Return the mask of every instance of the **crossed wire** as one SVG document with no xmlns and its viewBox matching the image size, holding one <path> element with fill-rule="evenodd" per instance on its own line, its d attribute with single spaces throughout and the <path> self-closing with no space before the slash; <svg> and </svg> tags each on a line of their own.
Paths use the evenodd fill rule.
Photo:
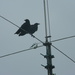
<svg viewBox="0 0 75 75">
<path fill-rule="evenodd" d="M 15 52 L 7 54 L 0 56 L 0 58 L 6 57 L 12 55 L 20 53 L 34 49 L 45 46 L 43 45 L 39 45 L 41 46 L 36 45 L 38 46 L 27 49 Z M 63 52 L 59 49 L 53 45 L 50 45 L 53 47 L 57 50 L 64 55 L 73 62 L 75 63 L 75 61 Z M 73 36 L 71 36 L 59 39 L 51 41 L 52 42 L 54 42 L 66 39 L 73 38 L 75 37 L 75 35 Z M 0 17 L 9 22 L 15 26 L 19 28 L 20 28 L 19 26 L 10 21 L 4 17 L 0 15 Z M 43 42 L 33 35 L 29 33 L 29 34 L 39 41 L 43 44 L 45 43 Z M 23 31 L 25 31 L 25 30 L 21 28 Z"/>
</svg>

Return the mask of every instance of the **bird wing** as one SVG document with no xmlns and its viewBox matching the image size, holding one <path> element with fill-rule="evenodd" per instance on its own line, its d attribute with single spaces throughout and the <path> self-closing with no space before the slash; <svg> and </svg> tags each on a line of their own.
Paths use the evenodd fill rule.
<svg viewBox="0 0 75 75">
<path fill-rule="evenodd" d="M 15 34 L 19 34 L 21 30 L 21 28 L 19 28 L 15 33 Z"/>
<path fill-rule="evenodd" d="M 29 26 L 30 28 L 30 24 L 26 23 L 23 23 L 25 24 L 21 24 L 23 25 L 17 30 L 15 34 L 24 33 L 25 32 L 26 33 L 26 31 L 27 31 L 28 31 Z M 22 30 L 22 29 L 23 29 L 23 30 Z M 25 30 L 26 30 L 25 31 L 24 31 Z"/>
<path fill-rule="evenodd" d="M 17 30 L 15 34 L 20 34 L 18 33 L 22 32 L 23 27 L 24 29 L 24 24 L 22 24 L 22 26 Z"/>
<path fill-rule="evenodd" d="M 37 27 L 38 29 L 37 25 L 31 25 L 30 28 L 29 33 L 33 34 L 36 30 L 37 32 Z"/>
<path fill-rule="evenodd" d="M 29 32 L 30 25 L 30 21 L 28 19 L 24 20 L 27 22 L 23 23 L 21 27 L 17 30 L 15 34 L 19 34 L 19 36 L 22 36 Z"/>
</svg>

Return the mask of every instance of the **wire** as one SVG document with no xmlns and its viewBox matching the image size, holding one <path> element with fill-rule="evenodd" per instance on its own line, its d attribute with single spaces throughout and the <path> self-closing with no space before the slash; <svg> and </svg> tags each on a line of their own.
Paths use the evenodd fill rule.
<svg viewBox="0 0 75 75">
<path fill-rule="evenodd" d="M 53 47 L 58 51 L 61 53 L 73 62 L 75 63 L 75 61 L 70 57 L 63 52 L 53 45 L 50 45 Z"/>
<path fill-rule="evenodd" d="M 41 47 L 43 46 L 41 45 L 39 46 L 38 46 L 35 48 L 36 47 L 32 48 L 31 48 L 19 51 L 8 54 L 7 54 L 0 56 L 0 58 L 2 58 L 13 55 L 20 53 L 27 51 L 34 49 Z"/>
<path fill-rule="evenodd" d="M 50 43 L 55 42 L 68 39 L 75 38 L 75 35 L 67 37 L 66 37 L 54 40 L 50 41 L 52 42 Z M 41 44 L 39 43 L 41 42 L 37 43 L 37 44 Z M 42 46 L 43 46 L 43 45 L 42 44 Z"/>
<path fill-rule="evenodd" d="M 66 37 L 59 39 L 51 41 L 52 42 L 60 41 L 63 40 L 71 38 L 74 38 L 75 36 L 75 35 L 67 37 Z"/>
<path fill-rule="evenodd" d="M 0 15 L 0 17 L 9 22 L 19 28 L 21 28 L 19 26 L 14 23 L 10 21 L 4 17 Z"/>
<path fill-rule="evenodd" d="M 21 28 L 17 25 L 4 17 L 0 15 L 0 17 L 9 22 L 15 26 L 21 29 L 26 32 L 29 32 Z M 33 35 L 32 34 L 28 33 L 32 36 L 34 37 L 32 38 L 34 38 L 41 42 L 42 44 L 43 42 L 42 41 Z"/>
</svg>

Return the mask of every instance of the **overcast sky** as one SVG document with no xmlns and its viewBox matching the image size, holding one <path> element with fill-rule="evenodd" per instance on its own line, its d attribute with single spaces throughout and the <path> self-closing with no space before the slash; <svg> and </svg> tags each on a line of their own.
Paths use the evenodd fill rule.
<svg viewBox="0 0 75 75">
<path fill-rule="evenodd" d="M 45 40 L 45 30 L 43 6 L 43 0 L 0 0 L 0 15 L 1 15 L 13 22 L 19 26 L 21 26 L 24 22 L 25 19 L 30 19 L 31 24 L 34 24 L 36 22 L 40 23 L 38 30 L 34 35 L 38 38 L 44 42 Z M 42 67 L 41 64 L 46 65 L 46 59 L 41 56 L 40 53 L 45 54 L 46 54 L 46 49 L 45 47 L 41 47 L 41 48 L 34 49 L 30 51 L 28 51 L 14 55 L 3 58 L 0 58 L 0 75 L 47 75 L 47 70 Z M 50 19 L 51 31 L 52 40 L 53 40 L 69 36 L 74 35 L 75 35 L 75 0 L 49 0 Z M 18 28 L 10 23 L 1 18 L 0 19 L 0 56 L 14 52 L 21 50 L 28 49 L 32 45 L 35 43 L 39 43 L 39 41 L 32 37 L 28 34 L 24 36 L 19 37 L 19 36 L 13 34 L 17 31 Z M 55 49 L 52 46 L 52 53 L 55 57 L 52 61 L 55 66 L 55 69 L 53 69 L 53 73 L 56 73 L 56 75 L 75 75 L 75 63 L 74 63 L 67 58 Z M 75 38 L 71 38 L 73 39 L 62 40 L 64 41 L 53 42 L 52 44 L 65 53 L 73 59 L 75 60 Z"/>
</svg>

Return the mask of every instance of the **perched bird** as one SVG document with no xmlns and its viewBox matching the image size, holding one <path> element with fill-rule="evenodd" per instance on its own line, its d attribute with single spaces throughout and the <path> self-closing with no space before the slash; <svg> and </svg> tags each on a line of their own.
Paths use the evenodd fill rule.
<svg viewBox="0 0 75 75">
<path fill-rule="evenodd" d="M 35 33 L 38 29 L 38 27 L 39 23 L 35 23 L 34 25 L 30 25 L 29 33 L 31 34 Z"/>
<path fill-rule="evenodd" d="M 24 20 L 25 21 L 26 21 L 16 32 L 15 34 L 19 34 L 17 35 L 21 36 L 25 35 L 28 31 L 30 27 L 30 22 L 28 19 Z"/>
<path fill-rule="evenodd" d="M 30 21 L 28 19 L 24 20 L 26 21 L 17 31 L 15 34 L 19 34 L 17 35 L 22 36 L 29 33 L 30 34 L 32 35 L 34 33 L 38 30 L 38 27 L 39 23 L 36 23 L 32 25 L 30 25 Z"/>
</svg>

